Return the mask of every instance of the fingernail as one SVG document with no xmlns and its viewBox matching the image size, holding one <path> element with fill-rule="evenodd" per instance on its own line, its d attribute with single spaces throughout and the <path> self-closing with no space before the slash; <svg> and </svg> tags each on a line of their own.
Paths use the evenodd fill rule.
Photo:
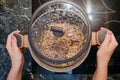
<svg viewBox="0 0 120 80">
<path fill-rule="evenodd" d="M 110 31 L 107 32 L 109 33 L 107 34 L 112 35 L 112 32 Z"/>
</svg>

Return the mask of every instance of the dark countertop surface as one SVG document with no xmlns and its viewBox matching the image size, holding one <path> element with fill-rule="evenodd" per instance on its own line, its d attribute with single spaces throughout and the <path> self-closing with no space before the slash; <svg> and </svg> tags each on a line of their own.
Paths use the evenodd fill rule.
<svg viewBox="0 0 120 80">
<path fill-rule="evenodd" d="M 10 57 L 9 56 L 7 51 L 5 47 L 8 34 L 15 30 L 20 29 L 22 34 L 27 34 L 28 30 L 29 22 L 32 15 L 32 3 L 34 3 L 34 1 L 30 0 L 0 0 L 0 80 L 6 80 L 6 78 L 10 69 L 11 65 Z M 45 72 L 42 72 L 42 71 L 46 71 L 36 64 L 30 54 L 29 49 L 25 49 L 23 53 L 24 53 L 25 59 L 25 63 L 23 71 L 23 80 L 69 80 L 91 80 L 93 74 L 95 69 L 95 65 L 96 61 L 95 57 L 96 57 L 94 53 L 96 53 L 97 49 L 96 45 L 95 47 L 92 47 L 91 51 L 88 57 L 82 65 L 77 68 L 73 70 L 74 74 L 75 75 L 61 74 L 55 74 L 50 72 L 50 74 L 40 74 Z M 84 5 L 84 8 L 86 8 L 90 19 L 92 24 L 92 28 L 94 32 L 95 31 L 97 30 L 102 26 L 106 27 L 113 31 L 119 43 L 120 41 L 120 26 L 119 28 L 120 22 L 120 1 L 118 0 L 88 0 L 91 2 L 89 2 L 86 0 L 81 0 Z M 120 78 L 120 68 L 119 70 L 120 64 L 120 54 L 119 56 L 120 50 L 120 46 L 118 46 L 110 62 L 109 69 L 110 74 L 108 78 L 110 80 L 119 80 Z M 42 4 L 43 2 L 48 0 L 41 0 Z M 38 68 L 37 72 L 36 70 L 35 72 L 35 68 Z M 38 66 L 37 67 L 35 66 L 34 68 L 34 64 Z M 100 7 L 94 7 L 96 6 L 102 6 Z M 39 7 L 39 4 L 35 4 L 38 5 Z M 78 72 L 81 71 L 81 73 Z M 92 5 L 91 7 L 89 6 Z M 93 9 L 88 9 L 91 8 Z M 80 2 L 79 0 L 78 2 Z M 41 71 L 41 73 L 39 72 Z M 88 7 L 90 8 L 87 8 Z"/>
</svg>

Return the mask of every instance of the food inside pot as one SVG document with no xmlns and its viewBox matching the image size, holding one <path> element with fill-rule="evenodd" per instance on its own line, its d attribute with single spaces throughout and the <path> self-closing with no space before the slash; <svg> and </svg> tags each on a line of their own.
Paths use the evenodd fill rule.
<svg viewBox="0 0 120 80">
<path fill-rule="evenodd" d="M 42 54 L 46 57 L 50 59 L 57 60 L 64 60 L 72 57 L 78 53 L 79 53 L 79 51 L 83 48 L 85 40 L 85 38 L 82 31 L 80 27 L 75 25 L 64 22 L 65 23 L 52 23 L 48 25 L 47 26 L 45 30 L 43 30 L 42 34 L 41 32 L 40 43 L 40 50 L 41 54 Z M 64 35 L 60 37 L 56 37 L 53 33 L 55 32 L 51 31 L 51 27 L 54 26 L 55 26 L 63 29 Z"/>
</svg>

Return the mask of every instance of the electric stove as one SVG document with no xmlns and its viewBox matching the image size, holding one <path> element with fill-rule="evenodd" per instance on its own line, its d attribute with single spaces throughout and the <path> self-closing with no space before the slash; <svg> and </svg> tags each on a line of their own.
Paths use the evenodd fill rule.
<svg viewBox="0 0 120 80">
<path fill-rule="evenodd" d="M 100 29 L 100 27 L 104 27 L 110 29 L 114 34 L 119 44 L 120 42 L 120 0 L 70 0 L 73 1 L 77 4 L 81 6 L 82 6 L 82 7 L 87 13 L 91 23 L 92 27 L 92 31 L 96 31 Z M 72 70 L 72 74 L 93 74 L 95 72 L 96 66 L 96 53 L 98 49 L 97 46 L 92 46 L 91 50 L 88 56 L 84 62 L 78 67 L 76 69 Z M 113 56 L 111 58 L 109 65 L 109 74 L 115 74 L 120 73 L 120 45 L 118 45 L 118 46 L 114 52 Z M 33 60 L 32 63 L 33 64 L 32 67 L 32 72 L 35 73 L 39 73 L 56 74 L 54 73 L 46 70 L 41 67 Z M 34 13 L 36 9 L 44 3 L 50 0 L 32 0 L 32 13 Z M 57 74 L 59 73 L 55 73 Z"/>
</svg>

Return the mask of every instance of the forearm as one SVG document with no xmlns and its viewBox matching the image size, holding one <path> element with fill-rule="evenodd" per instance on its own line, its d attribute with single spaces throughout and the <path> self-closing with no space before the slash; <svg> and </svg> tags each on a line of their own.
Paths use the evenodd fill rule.
<svg viewBox="0 0 120 80">
<path fill-rule="evenodd" d="M 108 64 L 98 64 L 94 75 L 93 78 L 93 80 L 107 80 L 108 68 Z"/>
<path fill-rule="evenodd" d="M 22 76 L 22 72 L 23 66 L 12 66 L 7 78 L 7 80 L 21 80 Z"/>
</svg>

